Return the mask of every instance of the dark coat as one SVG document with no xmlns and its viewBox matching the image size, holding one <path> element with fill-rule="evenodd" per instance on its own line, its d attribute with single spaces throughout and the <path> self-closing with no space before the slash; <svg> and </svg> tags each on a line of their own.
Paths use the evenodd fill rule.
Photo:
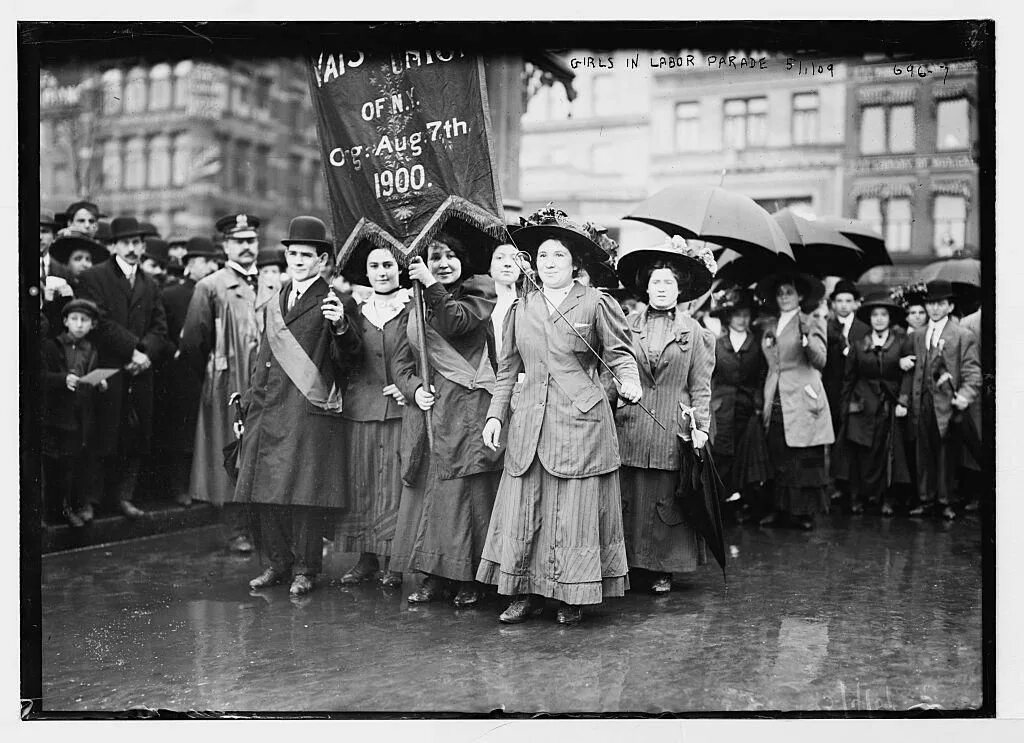
<svg viewBox="0 0 1024 743">
<path fill-rule="evenodd" d="M 161 291 L 161 299 L 165 309 L 167 328 L 167 336 L 169 341 L 175 349 L 179 346 L 181 334 L 190 301 L 195 291 L 196 282 L 190 278 L 185 278 L 182 283 L 168 286 Z"/>
<path fill-rule="evenodd" d="M 43 426 L 68 431 L 78 430 L 81 425 L 80 415 L 76 412 L 75 393 L 66 387 L 66 377 L 72 373 L 80 377 L 88 373 L 97 367 L 97 353 L 95 347 L 88 337 L 76 342 L 66 332 L 53 339 L 44 339 L 41 346 L 43 406 L 41 415 Z"/>
<path fill-rule="evenodd" d="M 861 446 L 870 446 L 881 418 L 887 419 L 888 411 L 897 403 L 909 409 L 909 375 L 904 375 L 899 365 L 900 358 L 913 354 L 912 338 L 893 328 L 879 353 L 875 351 L 872 336 L 868 335 L 852 345 L 846 360 L 844 382 L 841 398 L 841 419 L 846 426 L 846 439 Z"/>
<path fill-rule="evenodd" d="M 154 402 L 155 420 L 159 422 L 154 433 L 154 451 L 165 454 L 192 452 L 202 380 L 177 352 L 180 346 L 181 333 L 189 303 L 195 290 L 196 282 L 187 277 L 182 283 L 166 287 L 161 293 L 161 299 L 165 309 L 168 333 L 168 348 L 171 354 L 154 372 L 155 397 Z"/>
<path fill-rule="evenodd" d="M 359 316 L 362 332 L 362 354 L 353 367 L 348 384 L 343 415 L 346 419 L 356 421 L 380 421 L 403 418 L 403 409 L 392 396 L 382 394 L 382 388 L 395 382 L 391 371 L 393 360 L 407 332 L 410 304 L 404 310 L 385 324 L 383 330 L 375 326 L 359 311 Z M 410 404 L 416 405 L 410 398 Z"/>
<path fill-rule="evenodd" d="M 849 346 L 858 342 L 870 333 L 870 326 L 858 318 L 854 317 L 847 339 L 843 336 L 841 323 L 834 317 L 828 320 L 826 327 L 827 350 L 825 367 L 822 371 L 822 381 L 830 407 L 834 429 L 838 430 L 840 422 L 841 397 L 845 372 L 845 364 L 849 351 Z"/>
<path fill-rule="evenodd" d="M 239 476 L 232 498 L 234 502 L 342 508 L 347 502 L 342 414 L 322 410 L 308 401 L 289 378 L 271 351 L 264 328 L 249 387 L 242 398 L 245 428 L 239 458 Z M 278 302 L 289 330 L 312 361 L 327 384 L 342 387 L 353 356 L 360 348 L 360 326 L 354 302 L 349 298 L 344 301 L 347 325 L 343 334 L 337 335 L 321 313 L 321 304 L 329 290 L 327 283 L 320 277 L 310 285 L 290 312 L 285 312 L 288 283 L 271 301 Z"/>
<path fill-rule="evenodd" d="M 168 352 L 166 319 L 157 286 L 138 268 L 134 288 L 130 285 L 115 259 L 110 259 L 83 272 L 79 279 L 79 297 L 94 301 L 100 307 L 101 317 L 90 337 L 97 346 L 99 368 L 122 368 L 131 361 L 133 351 L 137 349 L 148 355 L 154 366 L 158 365 Z M 153 390 L 153 368 L 133 377 L 124 372 L 114 375 L 109 382 L 110 387 L 99 415 L 98 426 L 99 446 L 104 454 L 112 454 L 120 448 L 136 456 L 148 455 L 152 430 Z M 130 436 L 130 440 L 120 441 L 122 435 Z"/>
<path fill-rule="evenodd" d="M 734 352 L 727 329 L 716 341 L 716 359 L 711 385 L 711 410 L 716 422 L 713 450 L 716 455 L 731 456 L 735 454 L 737 443 L 743 435 L 751 417 L 763 408 L 764 381 L 767 371 L 767 364 L 761 351 L 759 339 L 751 329 L 739 350 Z"/>
<path fill-rule="evenodd" d="M 637 360 L 643 394 L 642 402 L 668 429 L 664 430 L 636 404 L 618 407 L 615 412 L 621 464 L 627 466 L 675 471 L 679 468 L 679 436 L 690 437 L 690 419 L 682 415 L 681 406 L 694 407 L 698 429 L 707 433 L 710 425 L 711 381 L 715 363 L 714 335 L 683 312 L 683 304 L 677 308 L 674 324 L 674 332 L 668 336 L 652 368 L 647 351 L 648 310 L 626 319 L 631 331 L 632 349 Z"/>
<path fill-rule="evenodd" d="M 436 400 L 431 412 L 435 446 L 434 461 L 440 479 L 451 479 L 501 470 L 501 454 L 493 452 L 484 445 L 482 434 L 492 396 L 485 388 L 469 390 L 434 372 L 433 378 Z M 459 283 L 450 291 L 438 282 L 422 291 L 427 311 L 426 321 L 475 369 L 487 353 L 490 318 L 495 302 L 494 280 L 476 274 Z M 391 371 L 396 385 L 409 401 L 403 416 L 402 443 L 400 451 L 404 480 L 408 483 L 418 482 L 422 474 L 422 453 L 427 449 L 423 413 L 414 402 L 414 391 L 423 384 L 418 372 L 417 353 L 406 333 L 399 333 Z M 403 328 L 408 329 L 408 319 Z"/>
</svg>

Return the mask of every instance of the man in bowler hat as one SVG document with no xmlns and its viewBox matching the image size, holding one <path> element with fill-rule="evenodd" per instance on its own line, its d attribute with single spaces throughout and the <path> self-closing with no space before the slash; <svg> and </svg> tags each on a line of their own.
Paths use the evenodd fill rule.
<svg viewBox="0 0 1024 743">
<path fill-rule="evenodd" d="M 915 359 L 911 398 L 917 445 L 918 505 L 910 511 L 910 516 L 921 516 L 938 511 L 946 520 L 952 520 L 957 516 L 952 507 L 952 499 L 956 492 L 958 468 L 961 462 L 961 441 L 952 419 L 955 414 L 967 416 L 967 409 L 979 394 L 982 380 L 977 337 L 949 317 L 954 307 L 954 295 L 949 281 L 935 280 L 927 283 L 925 306 L 929 319 L 928 325 L 913 334 Z"/>
<path fill-rule="evenodd" d="M 111 238 L 115 257 L 85 271 L 79 278 L 79 296 L 97 303 L 101 318 L 91 336 L 98 349 L 98 367 L 116 367 L 124 370 L 111 378 L 107 403 L 101 409 L 97 427 L 109 488 L 116 496 L 121 512 L 130 519 L 144 515 L 132 502 L 143 458 L 149 455 L 152 430 L 153 388 L 152 367 L 167 350 L 165 314 L 156 284 L 140 270 L 139 265 L 143 251 L 142 229 L 134 217 L 118 217 L 111 222 Z"/>
<path fill-rule="evenodd" d="M 341 396 L 353 358 L 362 345 L 356 305 L 349 295 L 341 299 L 320 275 L 320 268 L 333 249 L 322 220 L 307 216 L 293 218 L 285 241 L 289 280 L 264 308 L 264 327 L 251 380 L 242 402 L 245 429 L 240 450 L 239 475 L 233 501 L 254 505 L 259 518 L 259 541 L 271 565 L 249 583 L 252 590 L 262 589 L 291 579 L 290 593 L 295 597 L 310 592 L 322 567 L 322 537 L 328 512 L 344 504 L 345 477 Z"/>
</svg>

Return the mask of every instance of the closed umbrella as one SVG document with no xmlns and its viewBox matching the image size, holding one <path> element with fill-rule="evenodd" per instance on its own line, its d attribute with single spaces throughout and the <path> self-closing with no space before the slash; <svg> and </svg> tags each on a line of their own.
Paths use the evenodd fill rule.
<svg viewBox="0 0 1024 743">
<path fill-rule="evenodd" d="M 690 443 L 680 438 L 680 478 L 676 496 L 683 518 L 704 539 L 708 549 L 721 567 L 724 578 L 726 559 L 724 529 L 721 512 L 721 505 L 729 496 L 717 472 L 709 446 L 705 446 L 700 452 L 695 451 Z"/>
<path fill-rule="evenodd" d="M 886 248 L 884 239 L 880 233 L 869 223 L 859 220 L 837 217 L 822 217 L 815 221 L 822 226 L 834 229 L 852 242 L 863 252 L 862 265 L 863 272 L 877 266 L 894 265 Z"/>
<path fill-rule="evenodd" d="M 684 238 L 703 240 L 745 255 L 765 252 L 772 255 L 779 254 L 793 258 L 793 252 L 781 229 L 769 213 L 747 196 L 713 186 L 673 186 L 662 190 L 638 205 L 624 218 L 649 224 L 670 235 L 679 235 Z"/>
<path fill-rule="evenodd" d="M 820 277 L 835 276 L 852 279 L 858 278 L 864 271 L 864 252 L 848 238 L 833 228 L 814 220 L 805 219 L 786 207 L 772 215 L 779 224 L 792 248 L 797 265 L 801 270 Z"/>
</svg>

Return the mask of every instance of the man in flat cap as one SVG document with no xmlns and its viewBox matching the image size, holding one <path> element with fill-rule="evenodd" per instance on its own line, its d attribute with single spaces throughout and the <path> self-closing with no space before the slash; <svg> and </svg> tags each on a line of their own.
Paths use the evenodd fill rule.
<svg viewBox="0 0 1024 743">
<path fill-rule="evenodd" d="M 232 395 L 243 393 L 248 384 L 259 338 L 255 312 L 259 219 L 250 214 L 232 214 L 219 219 L 215 226 L 222 236 L 227 262 L 223 268 L 197 282 L 182 329 L 180 351 L 194 373 L 204 381 L 196 428 L 190 487 L 190 498 L 221 506 L 230 550 L 238 552 L 251 552 L 253 548 L 244 509 L 229 503 L 233 486 L 223 466 L 223 448 L 234 439 L 233 427 L 234 415 L 228 403 Z"/>
</svg>

